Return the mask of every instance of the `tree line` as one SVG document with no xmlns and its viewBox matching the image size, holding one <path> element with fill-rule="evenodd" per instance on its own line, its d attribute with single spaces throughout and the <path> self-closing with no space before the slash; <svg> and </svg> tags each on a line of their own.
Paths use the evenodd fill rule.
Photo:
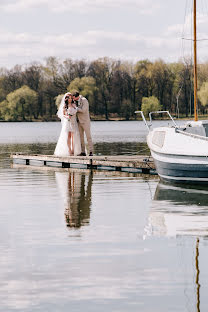
<svg viewBox="0 0 208 312">
<path fill-rule="evenodd" d="M 176 63 L 166 63 L 160 59 L 153 62 L 146 60 L 141 60 L 136 63 L 105 58 L 98 59 L 93 61 L 65 59 L 63 62 L 54 57 L 50 57 L 46 59 L 44 64 L 38 63 L 33 63 L 26 65 L 17 65 L 11 69 L 0 68 L 0 120 L 4 121 L 57 120 L 56 114 L 58 105 L 63 94 L 68 91 L 78 90 L 84 96 L 88 98 L 90 105 L 90 112 L 93 119 L 104 119 L 119 118 L 128 120 L 136 118 L 134 112 L 141 109 L 146 113 L 150 110 L 160 109 L 165 110 L 169 110 L 173 115 L 179 112 L 180 116 L 188 116 L 193 113 L 193 96 L 194 92 L 193 83 L 193 66 L 191 60 L 187 59 Z M 198 64 L 198 104 L 199 114 L 203 114 L 207 113 L 208 100 L 208 63 Z"/>
</svg>

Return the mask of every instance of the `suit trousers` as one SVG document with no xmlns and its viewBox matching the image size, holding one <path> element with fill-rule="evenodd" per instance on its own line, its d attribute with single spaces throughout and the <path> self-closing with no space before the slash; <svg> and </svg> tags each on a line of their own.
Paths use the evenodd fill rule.
<svg viewBox="0 0 208 312">
<path fill-rule="evenodd" d="M 93 145 L 91 136 L 90 125 L 89 123 L 82 123 L 78 122 L 80 135 L 81 145 L 82 154 L 83 153 L 85 153 L 85 149 L 84 132 L 85 134 L 87 139 L 89 151 L 90 152 L 94 153 L 93 152 Z"/>
</svg>

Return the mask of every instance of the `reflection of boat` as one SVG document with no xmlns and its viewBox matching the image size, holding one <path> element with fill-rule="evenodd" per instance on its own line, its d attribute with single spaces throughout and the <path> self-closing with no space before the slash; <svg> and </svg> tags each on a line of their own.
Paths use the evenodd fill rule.
<svg viewBox="0 0 208 312">
<path fill-rule="evenodd" d="M 71 227 L 78 228 L 89 223 L 90 213 L 91 198 L 92 178 L 92 173 L 90 170 L 88 173 L 84 172 L 85 173 L 79 172 L 72 172 L 56 172 L 56 178 L 59 188 L 64 200 L 65 214 L 65 218 L 67 226 Z"/>
<path fill-rule="evenodd" d="M 160 182 L 157 187 L 155 192 L 154 199 L 156 201 L 167 201 L 172 204 L 176 206 L 181 205 L 188 205 L 193 206 L 191 205 L 204 206 L 208 206 L 208 188 L 206 187 L 201 187 L 196 188 L 196 186 L 186 185 L 170 185 Z M 199 212 L 199 208 L 197 208 L 197 213 Z"/>
<path fill-rule="evenodd" d="M 173 127 L 162 127 L 150 128 L 147 123 L 142 112 L 142 117 L 149 130 L 147 138 L 147 143 L 151 151 L 151 154 L 154 160 L 157 172 L 162 180 L 184 183 L 208 183 L 208 121 L 198 121 L 197 104 L 197 55 L 196 46 L 197 42 L 196 29 L 196 0 L 194 0 L 194 7 L 193 11 L 194 19 L 194 37 L 193 41 L 194 45 L 194 112 L 195 120 L 187 122 L 183 127 L 177 126 L 170 114 L 166 111 L 150 112 L 150 122 L 152 113 L 168 113 L 173 123 Z"/>
<path fill-rule="evenodd" d="M 157 186 L 149 215 L 148 225 L 145 229 L 146 235 L 166 236 L 170 237 L 180 235 L 203 236 L 208 236 L 208 188 L 190 188 L 182 186 L 173 186 L 164 184 L 160 182 Z"/>
<path fill-rule="evenodd" d="M 199 276 L 200 272 L 199 265 L 199 237 L 208 237 L 208 187 L 195 187 L 180 185 L 170 185 L 159 182 L 156 189 L 148 219 L 148 224 L 145 228 L 145 236 L 164 236 L 168 237 L 185 236 L 191 236 L 196 239 L 195 248 L 195 267 L 196 271 L 195 275 L 196 297 L 196 311 L 200 312 L 200 287 Z"/>
</svg>

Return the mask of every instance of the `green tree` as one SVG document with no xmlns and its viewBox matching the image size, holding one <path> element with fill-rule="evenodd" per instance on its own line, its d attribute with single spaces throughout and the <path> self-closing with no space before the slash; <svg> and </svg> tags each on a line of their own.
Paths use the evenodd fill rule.
<svg viewBox="0 0 208 312">
<path fill-rule="evenodd" d="M 156 96 L 159 100 L 162 108 L 165 110 L 170 109 L 171 107 L 172 92 L 174 83 L 174 77 L 169 65 L 165 64 L 163 60 L 158 60 L 156 61 L 155 61 L 152 67 L 152 78 L 154 82 L 154 90 L 152 95 Z"/>
<path fill-rule="evenodd" d="M 4 101 L 0 102 L 0 119 L 3 120 L 7 121 L 10 120 L 10 112 L 8 108 L 8 103 L 5 99 Z"/>
<path fill-rule="evenodd" d="M 42 110 L 43 115 L 45 115 L 45 117 L 52 117 L 56 112 L 55 97 L 59 94 L 64 92 L 63 87 L 62 79 L 60 75 L 60 65 L 59 60 L 55 57 L 48 57 L 46 60 L 46 64 L 43 68 L 43 73 L 44 81 L 43 81 L 41 86 L 42 90 L 41 94 L 42 100 L 44 104 Z"/>
<path fill-rule="evenodd" d="M 208 105 L 208 81 L 206 82 L 204 82 L 201 87 L 198 93 L 198 96 L 200 101 L 203 106 L 204 106 Z"/>
<path fill-rule="evenodd" d="M 88 98 L 90 105 L 90 107 L 94 99 L 94 95 L 97 90 L 97 89 L 94 77 L 87 76 L 89 77 L 76 78 L 71 82 L 67 89 L 68 89 L 69 92 L 73 92 L 73 90 L 78 90 L 84 97 Z"/>
<path fill-rule="evenodd" d="M 35 108 L 37 104 L 38 97 L 37 93 L 33 90 L 31 90 L 28 86 L 24 86 L 12 92 L 7 95 L 6 100 L 0 103 L 0 110 L 2 118 L 6 120 L 12 120 L 14 121 L 21 120 L 23 121 L 29 119 L 30 121 L 33 115 L 34 118 L 38 117 L 35 114 Z"/>
<path fill-rule="evenodd" d="M 2 81 L 0 82 L 1 88 L 2 88 L 6 91 L 6 95 L 7 94 L 23 86 L 24 85 L 22 71 L 22 66 L 18 65 L 14 66 L 11 70 L 5 70 Z"/>
<path fill-rule="evenodd" d="M 121 109 L 121 113 L 123 117 L 127 120 L 129 120 L 132 114 L 132 103 L 130 99 L 124 99 L 122 102 Z"/>
<path fill-rule="evenodd" d="M 55 96 L 55 101 L 57 108 L 58 109 L 60 105 L 62 99 L 64 95 L 65 94 L 62 94 L 58 95 L 56 98 Z"/>
<path fill-rule="evenodd" d="M 180 112 L 188 116 L 189 112 L 191 113 L 190 111 L 191 101 L 193 104 L 193 89 L 194 91 L 193 84 L 193 78 L 192 80 L 193 70 L 192 62 L 190 59 L 186 59 L 180 64 L 179 69 L 179 70 L 177 74 L 179 82 L 179 86 L 178 91 L 180 90 L 180 85 L 181 87 L 180 99 L 179 104 Z M 192 109 L 193 111 L 193 106 Z"/>
<path fill-rule="evenodd" d="M 148 97 L 153 95 L 154 83 L 152 76 L 152 73 L 153 63 L 147 60 L 143 60 L 138 62 L 137 62 L 134 68 L 135 91 L 136 92 L 135 96 L 138 103 L 141 103 L 142 98 L 144 97 Z M 140 107 L 137 108 L 140 109 Z"/>
<path fill-rule="evenodd" d="M 121 64 L 120 60 L 119 62 L 118 62 L 114 65 L 112 69 L 112 73 L 110 83 L 110 92 L 111 96 L 110 103 L 110 108 L 112 113 L 116 113 L 121 114 L 121 109 L 123 101 L 128 100 L 126 99 L 131 99 L 132 89 L 132 79 L 130 75 L 129 68 L 127 68 L 127 63 Z"/>
<path fill-rule="evenodd" d="M 92 103 L 92 108 L 95 115 L 98 114 L 105 114 L 106 120 L 108 120 L 109 107 L 110 95 L 110 90 L 111 68 L 112 68 L 111 64 L 111 60 L 108 58 L 101 58 L 99 59 L 94 61 L 90 63 L 87 73 L 88 76 L 90 76 L 94 78 L 96 82 L 97 90 L 95 94 L 95 99 Z"/>
<path fill-rule="evenodd" d="M 36 111 L 35 115 L 38 116 L 42 116 L 43 114 L 43 94 L 42 89 L 44 84 L 43 83 L 43 69 L 42 65 L 35 63 L 33 65 L 27 66 L 22 74 L 24 83 L 24 85 L 26 85 L 38 93 L 38 100 L 36 108 L 34 108 Z"/>
<path fill-rule="evenodd" d="M 145 116 L 148 116 L 149 112 L 154 111 L 156 111 L 161 110 L 161 106 L 158 99 L 154 96 L 150 96 L 152 97 L 143 97 L 142 99 L 142 103 L 141 110 L 144 112 Z"/>
</svg>

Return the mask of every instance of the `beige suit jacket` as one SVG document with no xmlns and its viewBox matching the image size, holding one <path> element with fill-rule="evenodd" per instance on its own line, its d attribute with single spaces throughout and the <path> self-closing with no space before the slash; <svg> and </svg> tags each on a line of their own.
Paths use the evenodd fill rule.
<svg viewBox="0 0 208 312">
<path fill-rule="evenodd" d="M 80 94 L 80 98 L 78 104 L 77 113 L 77 117 L 81 125 L 82 124 L 90 124 L 89 106 L 89 103 L 87 99 L 81 95 Z"/>
</svg>

